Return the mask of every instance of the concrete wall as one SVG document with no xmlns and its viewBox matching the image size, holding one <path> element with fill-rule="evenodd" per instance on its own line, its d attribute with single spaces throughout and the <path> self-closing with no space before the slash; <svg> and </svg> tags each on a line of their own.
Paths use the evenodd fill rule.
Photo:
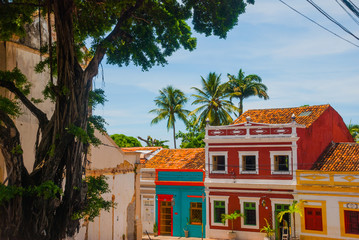
<svg viewBox="0 0 359 240">
<path fill-rule="evenodd" d="M 155 169 L 146 168 L 142 168 L 141 171 L 141 181 L 140 179 L 141 184 L 140 188 L 141 200 L 141 211 L 142 231 L 145 235 L 147 233 L 145 232 L 152 233 L 153 233 L 153 226 L 155 222 L 155 214 L 157 210 L 156 211 L 157 208 L 155 203 L 156 199 L 155 194 L 156 196 L 156 187 L 155 182 L 156 174 Z"/>
</svg>

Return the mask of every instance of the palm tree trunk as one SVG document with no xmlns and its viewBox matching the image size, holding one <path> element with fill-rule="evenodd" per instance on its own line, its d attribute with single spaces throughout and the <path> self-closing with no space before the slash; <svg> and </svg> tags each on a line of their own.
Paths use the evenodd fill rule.
<svg viewBox="0 0 359 240">
<path fill-rule="evenodd" d="M 173 124 L 173 131 L 174 145 L 175 150 L 176 148 L 176 144 L 175 131 L 175 124 Z"/>
<path fill-rule="evenodd" d="M 293 213 L 293 228 L 294 238 L 296 238 L 296 230 L 295 217 L 295 213 Z"/>
<path fill-rule="evenodd" d="M 239 113 L 238 117 L 242 115 L 243 111 L 243 98 L 240 98 L 239 105 Z"/>
</svg>

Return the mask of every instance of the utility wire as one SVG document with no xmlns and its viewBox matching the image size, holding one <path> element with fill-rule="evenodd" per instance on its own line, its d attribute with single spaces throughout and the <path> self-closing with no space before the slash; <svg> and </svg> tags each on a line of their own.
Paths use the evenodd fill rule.
<svg viewBox="0 0 359 240">
<path fill-rule="evenodd" d="M 358 18 L 359 16 L 359 9 L 354 3 L 349 0 L 341 0 L 351 11 L 357 15 Z"/>
<path fill-rule="evenodd" d="M 302 16 L 312 22 L 320 27 L 325 30 L 336 36 L 341 39 L 359 48 L 359 45 L 356 44 L 344 38 L 330 30 L 322 25 L 318 23 L 312 19 L 303 14 L 289 5 L 283 1 L 281 0 L 277 0 L 279 1 L 288 7 Z"/>
<path fill-rule="evenodd" d="M 349 30 L 341 24 L 327 13 L 315 3 L 311 0 L 305 0 L 309 3 L 321 13 L 331 21 L 334 23 L 346 32 L 351 35 L 358 40 L 359 40 L 359 38 L 355 35 Z"/>
<path fill-rule="evenodd" d="M 341 8 L 350 16 L 353 20 L 354 21 L 359 25 L 359 21 L 344 7 L 338 0 L 336 0 L 336 1 Z"/>
</svg>

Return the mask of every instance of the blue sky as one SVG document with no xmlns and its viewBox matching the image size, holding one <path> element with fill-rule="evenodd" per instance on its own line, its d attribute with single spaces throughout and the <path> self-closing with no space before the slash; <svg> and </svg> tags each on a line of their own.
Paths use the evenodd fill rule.
<svg viewBox="0 0 359 240">
<path fill-rule="evenodd" d="M 296 13 L 277 0 L 257 0 L 255 4 L 247 7 L 246 13 L 240 16 L 238 25 L 229 32 L 225 40 L 214 37 L 206 37 L 196 34 L 197 39 L 197 49 L 191 52 L 180 50 L 168 59 L 168 64 L 163 67 L 155 67 L 146 72 L 135 66 L 121 67 L 104 64 L 104 83 L 99 76 L 95 81 L 95 88 L 104 88 L 108 101 L 104 106 L 98 106 L 94 113 L 104 117 L 108 123 L 107 130 L 109 134 L 120 133 L 135 137 L 140 136 L 145 138 L 149 135 L 155 138 L 163 140 L 170 140 L 170 147 L 173 147 L 172 130 L 167 131 L 165 121 L 151 126 L 150 122 L 156 116 L 147 112 L 155 107 L 153 100 L 158 94 L 159 89 L 171 85 L 184 91 L 190 99 L 185 109 L 193 110 L 195 106 L 191 105 L 193 98 L 189 96 L 194 93 L 191 87 L 200 87 L 201 76 L 206 77 L 210 71 L 221 75 L 222 82 L 227 81 L 226 73 L 237 74 L 240 68 L 247 74 L 258 74 L 267 86 L 270 99 L 266 101 L 255 97 L 246 99 L 244 103 L 244 109 L 295 107 L 307 104 L 312 105 L 329 104 L 336 109 L 346 122 L 359 123 L 359 103 L 358 99 L 359 67 L 359 48 L 352 45 L 334 36 Z M 324 26 L 353 42 L 359 45 L 359 41 L 345 33 L 313 8 L 310 4 L 304 0 L 300 1 L 286 0 L 286 2 Z M 334 0 L 316 1 L 324 9 L 359 37 L 359 27 L 340 7 Z M 178 122 L 176 128 L 183 131 L 184 123 Z"/>
</svg>

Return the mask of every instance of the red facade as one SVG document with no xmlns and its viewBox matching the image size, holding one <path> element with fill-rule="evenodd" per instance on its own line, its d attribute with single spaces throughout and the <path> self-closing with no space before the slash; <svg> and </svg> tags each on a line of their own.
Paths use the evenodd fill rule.
<svg viewBox="0 0 359 240">
<path fill-rule="evenodd" d="M 234 221 L 234 230 L 237 231 L 237 236 L 252 239 L 256 239 L 259 235 L 260 229 L 266 224 L 265 219 L 276 229 L 276 239 L 281 238 L 283 228 L 290 227 L 292 219 L 287 215 L 281 224 L 275 217 L 281 210 L 286 210 L 295 198 L 294 192 L 296 184 L 295 171 L 299 169 L 310 169 L 315 162 L 332 141 L 339 142 L 352 142 L 353 140 L 340 115 L 328 105 L 310 107 L 310 111 L 305 108 L 291 108 L 297 113 L 298 117 L 292 115 L 288 109 L 280 109 L 278 116 L 274 116 L 277 112 L 272 110 L 268 113 L 263 109 L 263 115 L 268 118 L 268 122 L 252 122 L 249 115 L 244 123 L 237 120 L 235 125 L 221 126 L 206 126 L 206 170 L 208 174 L 205 183 L 208 190 L 207 196 L 209 208 L 207 233 L 207 237 L 219 237 L 223 235 L 220 230 L 231 230 L 231 223 L 221 224 L 214 218 L 215 204 L 225 204 L 227 214 L 238 210 L 243 214 L 248 214 L 247 218 L 239 218 Z M 307 214 L 314 214 L 313 228 L 320 228 L 321 222 L 315 221 L 316 211 Z M 260 119 L 265 119 L 260 111 L 258 109 L 256 117 Z M 291 115 L 283 117 L 283 112 Z M 273 119 L 279 119 L 278 121 L 273 123 Z M 280 122 L 283 118 L 287 122 Z"/>
</svg>

